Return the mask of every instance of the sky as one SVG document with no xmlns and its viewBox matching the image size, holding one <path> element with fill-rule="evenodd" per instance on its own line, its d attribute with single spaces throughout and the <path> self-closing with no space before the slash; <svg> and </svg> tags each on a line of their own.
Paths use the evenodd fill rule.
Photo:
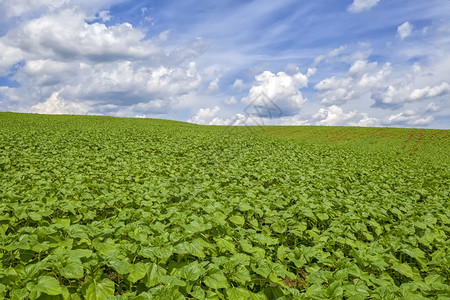
<svg viewBox="0 0 450 300">
<path fill-rule="evenodd" d="M 215 125 L 293 125 L 376 126 L 450 129 L 450 0 L 276 0 L 225 0 L 217 1 L 195 0 L 77 0 L 0 0 L 0 111 L 52 114 L 75 114 L 168 119 Z"/>
</svg>

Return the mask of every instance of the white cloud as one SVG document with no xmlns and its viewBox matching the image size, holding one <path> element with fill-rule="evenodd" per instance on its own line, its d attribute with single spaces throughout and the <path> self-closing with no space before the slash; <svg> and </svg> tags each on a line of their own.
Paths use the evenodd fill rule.
<svg viewBox="0 0 450 300">
<path fill-rule="evenodd" d="M 57 8 L 61 7 L 68 1 L 62 0 L 3 0 L 0 3 L 0 7 L 7 18 L 18 17 L 33 11 L 45 10 L 46 11 L 52 11 Z"/>
<path fill-rule="evenodd" d="M 431 87 L 427 86 L 423 88 L 418 89 L 414 89 L 411 93 L 409 97 L 412 100 L 416 100 L 425 98 L 429 98 L 438 96 L 450 93 L 450 86 L 447 82 L 443 82 L 439 85 L 438 85 Z"/>
<path fill-rule="evenodd" d="M 428 104 L 425 110 L 426 113 L 431 113 L 439 111 L 441 107 L 438 105 L 437 105 L 433 102 L 432 102 Z"/>
<path fill-rule="evenodd" d="M 395 114 L 388 116 L 384 122 L 385 125 L 400 125 L 405 126 L 403 125 L 414 126 L 424 126 L 429 124 L 434 120 L 433 116 L 427 115 L 429 116 L 426 116 L 419 112 L 412 110 L 406 110 L 408 111 L 397 113 L 399 114 Z"/>
<path fill-rule="evenodd" d="M 413 27 L 410 22 L 406 22 L 404 23 L 398 27 L 397 32 L 399 36 L 401 39 L 405 39 L 407 37 L 411 35 Z"/>
<path fill-rule="evenodd" d="M 187 121 L 187 122 L 199 124 L 204 125 L 209 123 L 217 114 L 220 110 L 221 109 L 217 106 L 216 105 L 213 109 L 207 108 L 200 108 L 196 115 Z"/>
<path fill-rule="evenodd" d="M 4 43 L 0 38 L 0 76 L 5 76 L 10 72 L 10 68 L 15 64 L 19 62 L 23 59 L 24 54 L 22 50 L 18 48 L 11 46 L 6 43 Z"/>
<path fill-rule="evenodd" d="M 225 99 L 225 104 L 229 105 L 233 105 L 237 103 L 237 98 L 234 96 L 232 96 L 232 97 L 226 100 Z"/>
<path fill-rule="evenodd" d="M 375 6 L 376 5 L 381 1 L 379 0 L 354 0 L 352 4 L 348 7 L 348 11 L 353 13 L 357 13 L 368 10 Z"/>
<path fill-rule="evenodd" d="M 423 69 L 419 63 L 414 63 L 409 70 L 404 70 L 402 73 L 394 69 L 391 63 L 388 62 L 381 66 L 376 62 L 369 62 L 366 60 L 356 60 L 351 65 L 345 75 L 341 77 L 333 76 L 323 79 L 314 86 L 314 89 L 318 91 L 321 99 L 321 103 L 325 105 L 334 105 L 341 104 L 351 101 L 374 101 L 372 107 L 395 109 L 399 108 L 408 103 L 417 102 L 442 96 L 450 93 L 450 84 L 445 81 L 437 81 L 444 76 L 441 74 L 435 75 L 433 71 L 428 68 Z M 445 61 L 440 65 L 446 65 Z"/>
<path fill-rule="evenodd" d="M 233 117 L 228 119 L 224 119 L 216 117 L 212 119 L 209 123 L 209 125 L 219 125 L 238 126 L 247 125 L 246 123 L 246 119 L 245 115 L 238 113 Z"/>
<path fill-rule="evenodd" d="M 318 64 L 323 61 L 325 61 L 325 62 L 339 55 L 346 49 L 347 49 L 347 45 L 343 45 L 337 48 L 336 48 L 325 54 L 317 56 L 314 61 L 314 66 Z"/>
<path fill-rule="evenodd" d="M 269 124 L 278 125 L 291 125 L 295 126 L 304 125 L 309 125 L 309 121 L 304 119 L 297 115 L 295 116 L 291 116 L 283 117 L 278 120 L 281 122 L 277 123 L 274 123 L 270 121 L 266 122 Z"/>
<path fill-rule="evenodd" d="M 19 87 L 0 90 L 2 106 L 17 111 L 38 104 L 34 109 L 41 111 L 52 111 L 47 105 L 55 105 L 55 112 L 64 107 L 72 109 L 71 113 L 82 112 L 69 103 L 89 102 L 93 111 L 100 113 L 117 114 L 116 110 L 121 110 L 129 116 L 135 116 L 134 108 L 141 114 L 166 113 L 186 95 L 198 90 L 204 80 L 193 62 L 186 61 L 203 52 L 205 44 L 200 38 L 179 46 L 169 53 L 164 50 L 159 39 L 145 39 L 145 32 L 127 23 L 120 23 L 110 26 L 97 22 L 87 22 L 91 17 L 82 7 L 58 2 L 54 9 L 48 9 L 43 13 L 17 24 L 15 28 L 0 37 L 0 77 L 10 73 L 14 65 L 21 63 L 13 71 L 12 79 L 19 83 Z M 11 15 L 27 14 L 20 1 L 16 9 L 12 9 Z M 105 20 L 110 16 L 106 11 L 100 11 L 95 18 Z M 52 94 L 63 89 L 57 99 Z M 39 4 L 30 0 L 31 6 Z M 61 98 L 65 101 L 55 101 Z"/>
<path fill-rule="evenodd" d="M 64 100 L 60 95 L 59 95 L 61 91 L 55 92 L 45 101 L 37 104 L 29 108 L 28 112 L 34 113 L 49 114 L 87 114 L 89 111 L 89 106 Z"/>
<path fill-rule="evenodd" d="M 314 114 L 312 118 L 316 125 L 334 126 L 345 125 L 348 121 L 352 119 L 357 115 L 357 111 L 355 110 L 345 113 L 343 109 L 335 105 L 333 105 L 327 108 L 320 108 L 318 112 Z"/>
<path fill-rule="evenodd" d="M 243 103 L 254 106 L 277 106 L 276 109 L 280 111 L 280 116 L 283 115 L 287 116 L 296 114 L 306 101 L 299 89 L 306 87 L 308 82 L 308 77 L 300 72 L 291 76 L 283 72 L 275 74 L 269 71 L 264 71 L 262 74 L 255 76 L 256 82 L 250 89 L 247 97 L 242 98 Z"/>
<path fill-rule="evenodd" d="M 38 56 L 42 59 L 74 60 L 75 59 L 95 61 L 113 61 L 117 59 L 140 59 L 163 58 L 165 55 L 162 49 L 148 40 L 144 40 L 145 33 L 135 28 L 130 23 L 123 23 L 111 26 L 96 22 L 91 24 L 86 23 L 86 14 L 74 8 L 60 10 L 56 13 L 42 16 L 26 22 L 17 28 L 8 32 L 6 36 L 1 38 L 1 42 L 17 47 L 28 54 L 24 56 L 32 58 Z"/>
<path fill-rule="evenodd" d="M 107 10 L 103 10 L 98 13 L 98 18 L 102 20 L 103 22 L 107 21 L 111 19 L 110 12 Z"/>
<path fill-rule="evenodd" d="M 244 87 L 244 83 L 242 79 L 236 79 L 234 83 L 233 84 L 233 88 L 239 91 L 242 91 L 243 90 L 245 86 Z"/>
<path fill-rule="evenodd" d="M 219 79 L 221 78 L 217 77 L 212 81 L 211 81 L 208 87 L 208 92 L 214 92 L 218 90 L 219 90 Z"/>
<path fill-rule="evenodd" d="M 187 122 L 194 123 L 202 125 L 228 125 L 233 126 L 246 125 L 246 116 L 240 113 L 236 114 L 232 117 L 227 119 L 219 118 L 217 115 L 221 109 L 217 105 L 213 109 L 209 108 L 200 108 L 196 115 L 189 119 Z"/>
<path fill-rule="evenodd" d="M 356 75 L 365 74 L 366 71 L 372 70 L 377 67 L 377 62 L 375 62 L 369 63 L 368 61 L 364 60 L 356 60 L 352 65 L 348 71 L 348 73 L 352 75 Z"/>
<path fill-rule="evenodd" d="M 350 126 L 369 127 L 376 127 L 381 125 L 381 121 L 377 118 L 373 117 L 369 117 L 368 113 L 361 113 L 362 118 L 358 121 L 349 123 Z"/>
<path fill-rule="evenodd" d="M 386 88 L 375 91 L 372 95 L 372 97 L 375 101 L 374 106 L 380 107 L 391 108 L 395 108 L 400 107 L 406 103 L 413 102 L 417 102 L 428 99 L 445 95 L 450 93 L 450 87 L 449 83 L 445 82 L 440 83 L 433 86 L 428 86 L 421 88 L 414 88 L 415 82 L 408 82 L 402 81 L 395 85 L 390 85 Z"/>
<path fill-rule="evenodd" d="M 381 68 L 377 68 L 378 63 L 374 62 L 370 63 L 364 60 L 356 60 L 350 67 L 345 77 L 338 78 L 334 76 L 324 79 L 315 85 L 313 88 L 320 92 L 320 96 L 322 100 L 322 104 L 329 105 L 344 103 L 350 100 L 359 99 L 374 89 L 384 86 L 388 77 L 392 70 L 390 63 L 384 64 Z"/>
</svg>

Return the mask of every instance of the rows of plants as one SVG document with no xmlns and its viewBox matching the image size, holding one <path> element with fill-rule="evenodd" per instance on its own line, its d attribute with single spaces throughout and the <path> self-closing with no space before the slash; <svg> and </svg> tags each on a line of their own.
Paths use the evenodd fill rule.
<svg viewBox="0 0 450 300">
<path fill-rule="evenodd" d="M 207 127 L 169 121 L 70 116 L 46 116 L 0 113 L 0 297 L 15 299 L 345 299 L 450 299 L 450 212 L 448 202 L 450 191 L 449 162 L 445 156 L 424 162 L 420 155 L 399 155 L 398 151 L 369 151 L 363 147 L 339 147 L 271 137 L 245 128 Z"/>
</svg>

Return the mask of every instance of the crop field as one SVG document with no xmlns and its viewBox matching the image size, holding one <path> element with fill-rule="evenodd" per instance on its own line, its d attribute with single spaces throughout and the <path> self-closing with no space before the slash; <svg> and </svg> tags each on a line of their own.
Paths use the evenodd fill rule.
<svg viewBox="0 0 450 300">
<path fill-rule="evenodd" d="M 450 299 L 450 130 L 330 127 L 237 127 L 203 126 L 172 121 L 85 116 L 54 116 L 8 113 L 0 113 L 0 298 L 23 299 L 357 299 Z"/>
</svg>

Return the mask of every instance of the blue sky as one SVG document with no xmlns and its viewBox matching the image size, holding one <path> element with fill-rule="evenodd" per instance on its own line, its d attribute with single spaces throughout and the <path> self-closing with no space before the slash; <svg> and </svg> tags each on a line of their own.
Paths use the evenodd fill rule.
<svg viewBox="0 0 450 300">
<path fill-rule="evenodd" d="M 372 126 L 450 128 L 450 1 L 446 0 L 359 0 L 337 1 L 326 0 L 306 1 L 281 0 L 275 1 L 204 1 L 196 0 L 174 1 L 0 0 L 0 111 L 108 115 L 126 117 L 146 117 L 170 119 L 206 124 L 250 125 L 255 124 Z M 278 112 L 273 114 L 262 113 L 260 107 Z"/>
</svg>

